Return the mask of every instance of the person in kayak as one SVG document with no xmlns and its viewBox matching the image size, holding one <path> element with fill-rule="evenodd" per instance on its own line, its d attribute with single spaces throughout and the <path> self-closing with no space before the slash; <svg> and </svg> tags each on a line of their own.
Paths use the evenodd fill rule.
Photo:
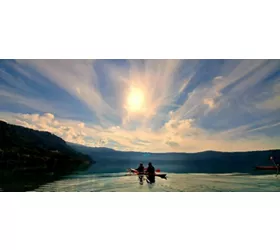
<svg viewBox="0 0 280 250">
<path fill-rule="evenodd" d="M 149 162 L 148 167 L 146 172 L 147 174 L 147 179 L 149 183 L 155 183 L 155 169 L 151 162 Z"/>
<path fill-rule="evenodd" d="M 139 167 L 136 169 L 138 172 L 144 174 L 144 169 L 145 171 L 143 163 L 140 163 Z"/>
<path fill-rule="evenodd" d="M 141 184 L 143 184 L 143 180 L 144 174 L 145 169 L 143 163 L 140 163 L 139 167 L 136 169 L 138 171 L 138 175 L 140 183 Z"/>
</svg>

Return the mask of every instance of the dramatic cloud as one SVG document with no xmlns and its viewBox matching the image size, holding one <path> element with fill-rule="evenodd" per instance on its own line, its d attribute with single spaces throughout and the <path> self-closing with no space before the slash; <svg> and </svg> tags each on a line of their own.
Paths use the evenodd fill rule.
<svg viewBox="0 0 280 250">
<path fill-rule="evenodd" d="M 268 138 L 264 141 L 253 136 L 246 139 L 235 139 L 231 135 L 244 135 L 250 128 L 240 128 L 235 131 L 228 131 L 214 134 L 198 128 L 192 127 L 193 120 L 183 120 L 178 122 L 173 120 L 168 121 L 159 131 L 153 132 L 146 130 L 137 130 L 129 131 L 116 127 L 110 127 L 106 129 L 102 129 L 98 126 L 81 126 L 81 122 L 77 121 L 58 119 L 51 114 L 47 113 L 42 115 L 36 114 L 7 114 L 1 113 L 0 118 L 8 122 L 30 128 L 43 131 L 48 131 L 59 136 L 67 141 L 84 145 L 99 147 L 106 146 L 123 150 L 132 150 L 162 152 L 184 152 L 186 151 L 193 152 L 212 149 L 217 150 L 242 151 L 250 149 L 262 149 L 267 144 Z M 277 141 L 275 137 L 268 142 L 276 146 Z M 266 128 L 261 126 L 260 130 Z M 273 125 L 275 126 L 280 125 L 280 123 Z"/>
<path fill-rule="evenodd" d="M 280 60 L 274 60 L 84 60 L 3 60 L 0 64 L 0 119 L 29 128 L 48 131 L 61 137 L 67 141 L 92 146 L 104 146 L 122 150 L 134 150 L 158 152 L 177 151 L 177 152 L 211 150 L 241 151 L 274 148 L 279 148 L 280 106 Z"/>
</svg>

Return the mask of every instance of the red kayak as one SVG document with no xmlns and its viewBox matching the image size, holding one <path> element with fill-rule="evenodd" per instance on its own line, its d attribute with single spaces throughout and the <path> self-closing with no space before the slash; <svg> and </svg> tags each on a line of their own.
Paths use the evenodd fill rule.
<svg viewBox="0 0 280 250">
<path fill-rule="evenodd" d="M 279 164 L 276 164 L 275 159 L 274 161 L 274 157 L 271 156 L 270 158 L 271 162 L 272 160 L 273 166 L 257 166 L 256 165 L 255 170 L 261 170 L 272 171 L 276 171 L 276 176 L 278 176 L 280 168 Z"/>
<path fill-rule="evenodd" d="M 258 166 L 257 165 L 256 170 L 278 170 L 278 167 L 274 166 Z"/>
<path fill-rule="evenodd" d="M 155 175 L 156 176 L 162 178 L 166 178 L 167 174 L 163 174 L 157 173 L 161 171 L 158 169 L 157 168 Z M 129 171 L 133 173 L 139 175 L 137 174 L 141 174 L 135 169 L 131 169 L 133 168 L 129 169 Z M 149 175 L 146 173 L 144 173 L 144 175 Z"/>
</svg>

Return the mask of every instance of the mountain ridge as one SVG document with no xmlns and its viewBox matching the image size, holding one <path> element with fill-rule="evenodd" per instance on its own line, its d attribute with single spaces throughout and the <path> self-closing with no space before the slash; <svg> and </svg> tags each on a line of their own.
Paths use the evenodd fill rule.
<svg viewBox="0 0 280 250">
<path fill-rule="evenodd" d="M 109 147 L 96 147 L 88 146 L 76 143 L 68 142 L 66 141 L 67 144 L 74 147 L 78 147 L 90 149 L 94 150 L 94 152 L 99 152 L 97 151 L 104 152 L 112 152 L 129 153 L 133 153 L 152 154 L 201 154 L 214 153 L 212 154 L 219 153 L 233 154 L 240 153 L 254 153 L 259 152 L 276 151 L 280 151 L 280 149 L 276 148 L 274 148 L 263 150 L 258 150 L 238 151 L 223 151 L 209 150 L 193 152 L 162 152 L 138 151 L 130 151 L 116 150 Z"/>
<path fill-rule="evenodd" d="M 10 174 L 17 172 L 25 172 L 29 171 L 34 172 L 39 172 L 41 171 L 46 172 L 69 171 L 74 165 L 89 164 L 95 161 L 89 156 L 77 151 L 71 147 L 61 138 L 47 131 L 40 131 L 13 124 L 10 124 L 4 121 L 0 120 L 0 159 L 1 163 L 0 167 L 0 171 Z"/>
</svg>

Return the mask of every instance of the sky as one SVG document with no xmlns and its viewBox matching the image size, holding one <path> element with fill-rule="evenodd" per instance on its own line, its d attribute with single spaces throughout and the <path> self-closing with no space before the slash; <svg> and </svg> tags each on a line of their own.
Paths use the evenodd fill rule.
<svg viewBox="0 0 280 250">
<path fill-rule="evenodd" d="M 280 60 L 0 60 L 0 120 L 38 130 L 48 131 L 62 138 L 66 141 L 94 147 L 106 147 L 126 151 L 155 152 L 197 152 L 209 150 L 224 151 L 246 151 L 276 149 L 280 149 Z"/>
</svg>

